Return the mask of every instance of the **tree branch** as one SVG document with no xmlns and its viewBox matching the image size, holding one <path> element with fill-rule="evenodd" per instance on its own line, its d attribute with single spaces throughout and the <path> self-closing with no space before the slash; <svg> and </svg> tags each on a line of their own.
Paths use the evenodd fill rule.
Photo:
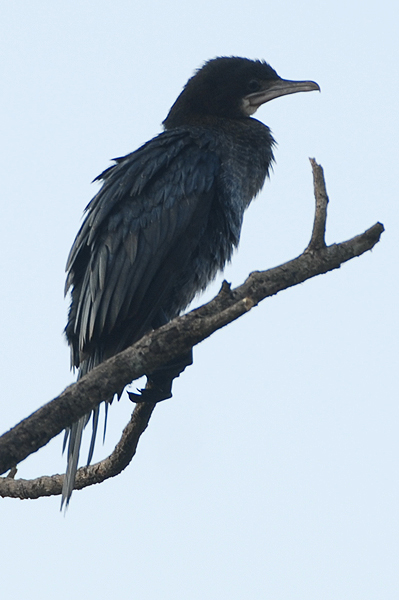
<svg viewBox="0 0 399 600">
<path fill-rule="evenodd" d="M 322 168 L 311 158 L 315 190 L 316 206 L 312 238 L 306 250 L 297 258 L 270 270 L 251 273 L 245 282 L 234 290 L 225 282 L 217 296 L 208 303 L 176 319 L 145 336 L 134 345 L 103 363 L 68 388 L 59 396 L 22 421 L 0 438 L 0 473 L 6 472 L 45 444 L 80 417 L 88 413 L 101 402 L 113 396 L 115 392 L 146 373 L 152 372 L 164 364 L 182 355 L 216 331 L 239 317 L 266 298 L 315 276 L 339 268 L 341 264 L 373 248 L 379 240 L 384 228 L 382 224 L 377 223 L 362 234 L 342 243 L 326 247 L 324 238 L 328 197 L 326 191 Z M 95 465 L 78 469 L 75 490 L 116 475 L 127 466 L 135 452 L 140 435 L 145 430 L 155 405 L 141 403 L 136 406 L 131 419 L 113 453 L 106 459 Z M 30 481 L 0 478 L 0 495 L 24 498 L 36 498 L 42 495 L 60 494 L 63 476 L 55 475 Z"/>
<path fill-rule="evenodd" d="M 136 405 L 129 422 L 123 432 L 120 440 L 111 454 L 105 459 L 95 464 L 78 469 L 75 480 L 75 490 L 96 484 L 117 475 L 127 467 L 135 454 L 140 436 L 146 429 L 155 405 L 150 403 L 141 403 Z M 44 496 L 61 495 L 64 475 L 57 474 L 50 476 L 44 476 L 31 480 L 20 479 L 16 480 L 8 476 L 0 479 L 0 496 L 24 499 L 36 499 Z"/>
</svg>

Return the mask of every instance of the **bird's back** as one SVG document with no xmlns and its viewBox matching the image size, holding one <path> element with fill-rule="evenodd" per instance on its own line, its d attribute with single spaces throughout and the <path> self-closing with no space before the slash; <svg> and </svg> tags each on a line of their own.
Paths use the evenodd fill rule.
<svg viewBox="0 0 399 600">
<path fill-rule="evenodd" d="M 272 159 L 269 129 L 255 120 L 257 137 L 260 129 L 265 139 L 263 152 L 249 152 L 248 131 L 230 131 L 225 122 L 220 127 L 185 127 L 163 133 L 133 153 L 121 158 L 98 178 L 104 185 L 86 209 L 86 217 L 73 245 L 68 262 L 67 287 L 72 286 L 72 299 L 66 333 L 71 349 L 73 367 L 80 367 L 87 361 L 94 365 L 129 346 L 163 319 L 169 320 L 185 309 L 197 292 L 202 290 L 231 257 L 233 249 L 238 244 L 244 210 L 262 185 Z"/>
</svg>

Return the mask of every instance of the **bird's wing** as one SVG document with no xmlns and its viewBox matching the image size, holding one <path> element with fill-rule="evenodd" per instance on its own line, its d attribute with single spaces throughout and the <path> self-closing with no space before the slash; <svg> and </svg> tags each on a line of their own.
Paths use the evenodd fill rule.
<svg viewBox="0 0 399 600">
<path fill-rule="evenodd" d="M 211 140 L 193 136 L 185 130 L 163 133 L 132 154 L 120 159 L 98 178 L 104 181 L 102 188 L 87 207 L 87 215 L 72 247 L 67 265 L 68 274 L 66 288 L 73 286 L 71 308 L 66 333 L 72 348 L 73 366 L 79 366 L 83 356 L 90 353 L 90 347 L 98 346 L 128 319 L 132 344 L 138 333 L 144 333 L 143 324 L 150 321 L 161 304 L 163 292 L 170 284 L 179 262 L 184 261 L 192 239 L 206 218 L 215 190 L 215 179 L 220 163 L 211 146 Z M 134 314 L 141 320 L 134 325 Z"/>
</svg>

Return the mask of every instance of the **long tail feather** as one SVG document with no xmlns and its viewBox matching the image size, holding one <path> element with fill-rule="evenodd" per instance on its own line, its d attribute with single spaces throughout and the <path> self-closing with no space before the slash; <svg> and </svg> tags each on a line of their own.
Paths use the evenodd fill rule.
<svg viewBox="0 0 399 600">
<path fill-rule="evenodd" d="M 68 462 L 62 490 L 61 511 L 65 502 L 65 507 L 68 506 L 74 486 L 78 462 L 83 430 L 88 421 L 89 415 L 85 415 L 69 428 Z"/>
<path fill-rule="evenodd" d="M 98 425 L 100 409 L 100 406 L 97 406 L 93 413 L 92 430 L 92 434 L 87 463 L 89 465 L 92 459 L 95 443 Z"/>
</svg>

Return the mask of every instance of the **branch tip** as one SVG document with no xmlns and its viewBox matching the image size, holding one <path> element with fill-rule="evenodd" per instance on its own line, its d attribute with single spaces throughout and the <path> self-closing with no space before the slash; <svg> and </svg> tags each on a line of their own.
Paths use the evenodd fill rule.
<svg viewBox="0 0 399 600">
<path fill-rule="evenodd" d="M 326 247 L 325 237 L 327 214 L 327 206 L 329 201 L 326 189 L 324 174 L 322 166 L 318 164 L 314 158 L 309 158 L 312 168 L 314 189 L 315 203 L 315 214 L 311 239 L 305 252 L 313 252 Z"/>
</svg>

